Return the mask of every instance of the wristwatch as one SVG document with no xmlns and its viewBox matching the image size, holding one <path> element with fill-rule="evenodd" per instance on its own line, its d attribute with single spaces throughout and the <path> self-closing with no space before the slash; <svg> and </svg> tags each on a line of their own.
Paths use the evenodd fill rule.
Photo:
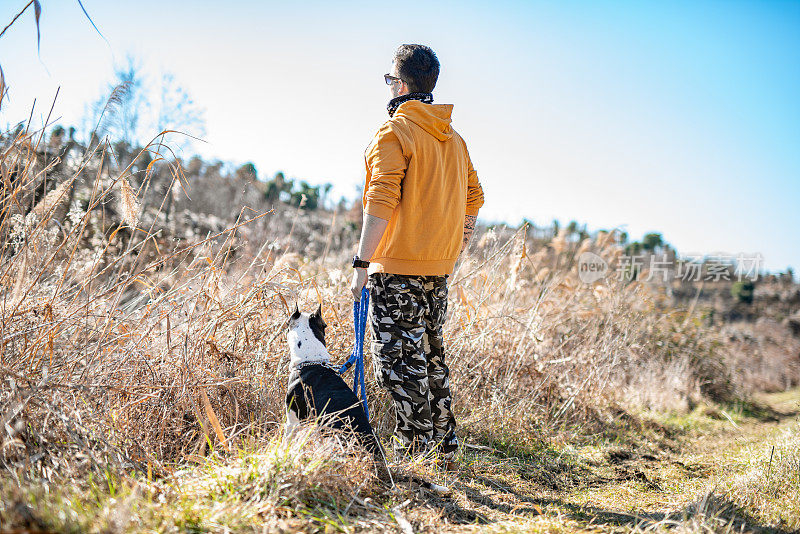
<svg viewBox="0 0 800 534">
<path fill-rule="evenodd" d="M 370 262 L 365 260 L 361 260 L 357 255 L 353 257 L 352 266 L 354 268 L 368 268 L 370 264 Z"/>
</svg>

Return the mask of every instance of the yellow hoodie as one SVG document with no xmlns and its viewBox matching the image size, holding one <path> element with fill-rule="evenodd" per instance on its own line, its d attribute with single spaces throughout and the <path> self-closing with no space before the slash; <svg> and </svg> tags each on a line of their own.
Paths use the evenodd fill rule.
<svg viewBox="0 0 800 534">
<path fill-rule="evenodd" d="M 381 127 L 366 150 L 366 180 L 363 199 L 364 212 L 389 221 L 386 231 L 372 258 L 369 271 L 409 275 L 442 275 L 451 273 L 462 244 L 465 214 L 476 215 L 484 200 L 483 192 L 463 139 L 451 126 L 452 104 L 427 104 L 417 100 L 411 100 L 401 104 L 390 119 Z"/>
</svg>

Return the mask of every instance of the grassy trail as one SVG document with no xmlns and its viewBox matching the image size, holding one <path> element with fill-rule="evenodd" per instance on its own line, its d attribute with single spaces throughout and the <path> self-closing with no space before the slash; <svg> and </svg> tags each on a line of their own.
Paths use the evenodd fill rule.
<svg viewBox="0 0 800 534">
<path fill-rule="evenodd" d="M 512 456 L 501 458 L 482 450 L 467 456 L 465 467 L 450 483 L 453 493 L 449 501 L 435 499 L 408 504 L 407 518 L 418 526 L 428 523 L 434 532 L 436 521 L 425 520 L 431 509 L 439 509 L 439 531 L 583 531 L 622 532 L 634 530 L 658 530 L 672 526 L 684 526 L 693 531 L 726 531 L 730 530 L 788 532 L 796 529 L 798 517 L 782 514 L 786 506 L 779 498 L 765 499 L 760 511 L 738 507 L 736 490 L 731 490 L 731 482 L 769 456 L 773 447 L 788 430 L 797 435 L 797 412 L 800 401 L 800 389 L 789 392 L 762 396 L 747 410 L 729 413 L 719 409 L 696 410 L 689 416 L 667 422 L 667 426 L 683 426 L 687 433 L 679 438 L 663 438 L 634 445 L 585 447 L 561 452 L 559 457 L 542 460 L 542 455 L 527 460 Z M 767 523 L 780 526 L 767 529 Z"/>
<path fill-rule="evenodd" d="M 330 461 L 296 440 L 282 446 L 280 439 L 235 457 L 213 459 L 158 482 L 139 476 L 83 481 L 79 484 L 27 485 L 18 490 L 11 480 L 0 479 L 0 530 L 19 527 L 18 532 L 398 532 L 648 532 L 800 532 L 800 391 L 761 396 L 752 404 L 724 408 L 701 405 L 685 416 L 643 415 L 636 417 L 619 416 L 606 424 L 607 429 L 616 425 L 616 439 L 598 438 L 594 444 L 575 447 L 565 444 L 513 445 L 489 442 L 466 445 L 454 473 L 445 475 L 429 464 L 406 465 L 424 478 L 449 486 L 451 494 L 443 496 L 401 484 L 393 490 L 368 484 L 370 466 L 343 458 Z"/>
</svg>

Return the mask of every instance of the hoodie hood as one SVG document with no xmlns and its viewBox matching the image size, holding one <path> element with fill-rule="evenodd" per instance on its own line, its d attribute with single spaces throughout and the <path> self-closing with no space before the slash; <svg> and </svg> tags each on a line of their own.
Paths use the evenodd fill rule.
<svg viewBox="0 0 800 534">
<path fill-rule="evenodd" d="M 451 115 L 453 108 L 453 104 L 427 104 L 417 100 L 410 100 L 402 103 L 394 114 L 392 120 L 402 117 L 416 124 L 424 130 L 432 135 L 440 141 L 446 141 L 453 137 L 453 130 L 451 126 Z"/>
</svg>

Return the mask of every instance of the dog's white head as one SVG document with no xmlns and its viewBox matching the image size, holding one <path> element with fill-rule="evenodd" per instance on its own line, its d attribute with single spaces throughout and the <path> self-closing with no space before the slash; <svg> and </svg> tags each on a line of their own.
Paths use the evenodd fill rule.
<svg viewBox="0 0 800 534">
<path fill-rule="evenodd" d="M 290 351 L 290 367 L 295 367 L 301 363 L 312 362 L 330 362 L 330 356 L 325 345 L 324 331 L 327 325 L 322 318 L 321 306 L 313 313 L 302 313 L 296 308 L 288 321 L 288 330 L 287 339 Z"/>
</svg>

